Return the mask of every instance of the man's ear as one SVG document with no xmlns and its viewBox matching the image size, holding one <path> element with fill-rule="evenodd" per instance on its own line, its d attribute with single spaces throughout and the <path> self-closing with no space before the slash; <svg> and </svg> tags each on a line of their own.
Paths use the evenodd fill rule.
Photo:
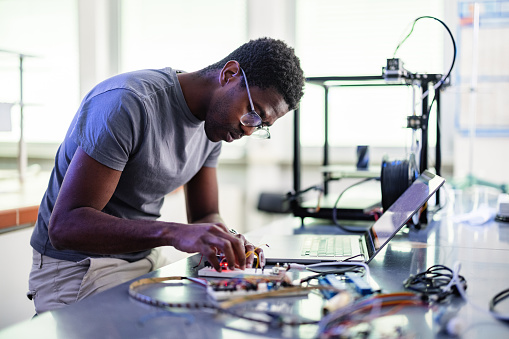
<svg viewBox="0 0 509 339">
<path fill-rule="evenodd" d="M 221 85 L 222 86 L 226 85 L 230 80 L 231 78 L 240 74 L 240 65 L 237 61 L 233 60 L 229 60 L 225 65 L 220 72 L 219 77 L 219 81 Z"/>
</svg>

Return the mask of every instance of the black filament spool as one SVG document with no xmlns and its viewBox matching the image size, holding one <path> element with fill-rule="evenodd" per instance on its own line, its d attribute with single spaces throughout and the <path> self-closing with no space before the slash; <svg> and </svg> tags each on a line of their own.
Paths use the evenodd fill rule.
<svg viewBox="0 0 509 339">
<path fill-rule="evenodd" d="M 413 154 L 407 159 L 390 160 L 386 158 L 383 159 L 381 171 L 381 182 L 382 204 L 383 212 L 387 211 L 390 207 L 417 178 L 418 176 L 418 172 Z"/>
</svg>

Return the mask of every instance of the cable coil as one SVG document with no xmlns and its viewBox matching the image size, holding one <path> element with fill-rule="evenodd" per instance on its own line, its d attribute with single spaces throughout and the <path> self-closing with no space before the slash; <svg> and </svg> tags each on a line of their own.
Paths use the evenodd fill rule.
<svg viewBox="0 0 509 339">
<path fill-rule="evenodd" d="M 407 159 L 401 160 L 390 160 L 385 156 L 382 162 L 381 179 L 382 208 L 385 213 L 389 208 L 417 178 L 419 174 L 415 161 L 415 157 L 412 153 Z"/>
</svg>

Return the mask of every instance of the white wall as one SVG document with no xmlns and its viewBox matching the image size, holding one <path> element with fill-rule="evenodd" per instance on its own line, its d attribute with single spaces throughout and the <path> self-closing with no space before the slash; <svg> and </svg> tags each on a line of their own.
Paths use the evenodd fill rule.
<svg viewBox="0 0 509 339">
<path fill-rule="evenodd" d="M 454 176 L 458 181 L 465 180 L 472 174 L 475 179 L 487 181 L 495 185 L 500 185 L 509 183 L 509 159 L 506 152 L 509 147 L 509 138 L 484 137 L 471 139 L 467 136 L 455 135 L 455 141 Z"/>
<path fill-rule="evenodd" d="M 29 241 L 33 227 L 23 229 L 3 234 L 0 234 L 0 266 L 1 270 L 0 297 L 0 329 L 23 320 L 30 319 L 35 313 L 33 303 L 25 296 L 28 289 L 28 278 L 31 267 L 32 257 L 31 247 Z"/>
</svg>

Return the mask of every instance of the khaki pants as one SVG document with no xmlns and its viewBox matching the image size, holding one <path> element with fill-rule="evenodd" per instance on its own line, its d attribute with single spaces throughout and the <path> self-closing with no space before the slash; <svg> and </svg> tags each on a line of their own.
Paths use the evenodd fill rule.
<svg viewBox="0 0 509 339">
<path fill-rule="evenodd" d="M 29 289 L 27 296 L 34 301 L 35 309 L 37 314 L 71 304 L 91 295 L 98 293 L 138 277 L 163 266 L 160 260 L 159 250 L 155 249 L 145 258 L 132 263 L 121 259 L 107 258 L 88 258 L 78 262 L 55 259 L 41 254 L 33 249 L 33 262 L 29 280 Z"/>
</svg>

